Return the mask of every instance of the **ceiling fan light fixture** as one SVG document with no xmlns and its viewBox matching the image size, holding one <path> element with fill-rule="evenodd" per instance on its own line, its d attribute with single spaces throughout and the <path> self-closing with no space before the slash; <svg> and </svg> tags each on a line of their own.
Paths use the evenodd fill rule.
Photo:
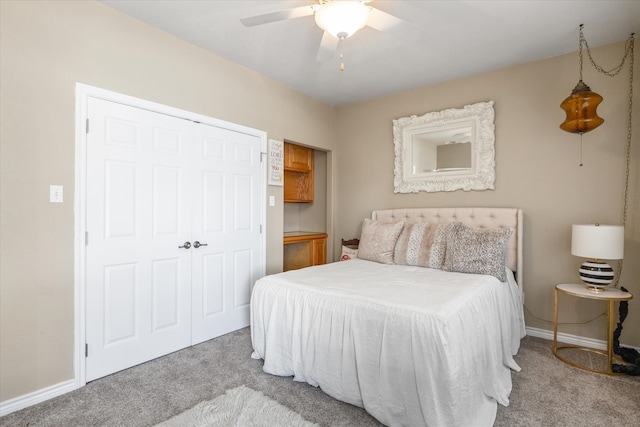
<svg viewBox="0 0 640 427">
<path fill-rule="evenodd" d="M 358 0 L 334 0 L 323 4 L 315 11 L 315 20 L 318 26 L 335 37 L 342 40 L 348 38 L 354 34 L 365 25 L 368 19 L 371 8 L 367 6 L 362 2 Z"/>
</svg>

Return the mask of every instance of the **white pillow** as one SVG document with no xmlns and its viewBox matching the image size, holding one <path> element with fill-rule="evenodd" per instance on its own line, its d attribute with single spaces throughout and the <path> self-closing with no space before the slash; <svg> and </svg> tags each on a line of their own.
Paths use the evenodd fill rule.
<svg viewBox="0 0 640 427">
<path fill-rule="evenodd" d="M 386 264 L 393 264 L 394 249 L 398 238 L 404 226 L 404 221 L 389 223 L 379 222 L 366 218 L 363 223 L 362 232 L 358 249 L 358 258 Z"/>
<path fill-rule="evenodd" d="M 344 261 L 359 257 L 358 256 L 358 249 L 355 248 L 351 248 L 343 245 L 342 247 L 342 251 L 340 259 L 340 261 Z"/>
</svg>

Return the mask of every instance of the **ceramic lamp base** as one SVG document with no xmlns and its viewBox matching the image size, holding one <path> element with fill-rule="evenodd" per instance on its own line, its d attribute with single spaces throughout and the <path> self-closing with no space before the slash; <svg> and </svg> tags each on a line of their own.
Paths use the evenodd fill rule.
<svg viewBox="0 0 640 427">
<path fill-rule="evenodd" d="M 606 287 L 612 283 L 614 278 L 614 272 L 612 267 L 607 263 L 596 260 L 587 260 L 579 267 L 579 274 L 582 281 L 588 285 L 588 289 L 593 292 L 603 292 L 605 287 Z"/>
</svg>

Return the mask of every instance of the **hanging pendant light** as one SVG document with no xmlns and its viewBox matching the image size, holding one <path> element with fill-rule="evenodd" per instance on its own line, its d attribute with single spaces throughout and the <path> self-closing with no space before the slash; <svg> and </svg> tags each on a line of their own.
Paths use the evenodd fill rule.
<svg viewBox="0 0 640 427">
<path fill-rule="evenodd" d="M 582 134 L 593 130 L 602 124 L 605 120 L 597 115 L 597 107 L 603 100 L 602 96 L 592 91 L 582 80 L 582 46 L 584 42 L 583 30 L 583 25 L 580 25 L 580 40 L 579 54 L 580 72 L 579 81 L 569 96 L 560 105 L 566 114 L 566 119 L 560 126 L 561 129 L 571 133 L 575 133 Z"/>
<path fill-rule="evenodd" d="M 594 92 L 581 80 L 580 80 L 569 96 L 561 103 L 561 107 L 566 113 L 566 119 L 559 127 L 568 132 L 582 134 L 590 131 L 601 125 L 605 120 L 597 115 L 596 109 L 603 99 L 600 95 Z"/>
</svg>

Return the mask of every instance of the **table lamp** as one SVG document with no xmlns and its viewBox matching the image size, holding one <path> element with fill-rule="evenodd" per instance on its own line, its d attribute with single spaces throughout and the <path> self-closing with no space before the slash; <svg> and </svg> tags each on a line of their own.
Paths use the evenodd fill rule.
<svg viewBox="0 0 640 427">
<path fill-rule="evenodd" d="M 573 224 L 572 229 L 572 242 L 571 251 L 572 255 L 581 257 L 588 258 L 579 268 L 580 279 L 588 285 L 587 289 L 594 292 L 602 292 L 614 279 L 614 272 L 611 266 L 602 260 L 619 260 L 623 258 L 624 248 L 624 227 L 616 225 L 586 224 Z"/>
</svg>

